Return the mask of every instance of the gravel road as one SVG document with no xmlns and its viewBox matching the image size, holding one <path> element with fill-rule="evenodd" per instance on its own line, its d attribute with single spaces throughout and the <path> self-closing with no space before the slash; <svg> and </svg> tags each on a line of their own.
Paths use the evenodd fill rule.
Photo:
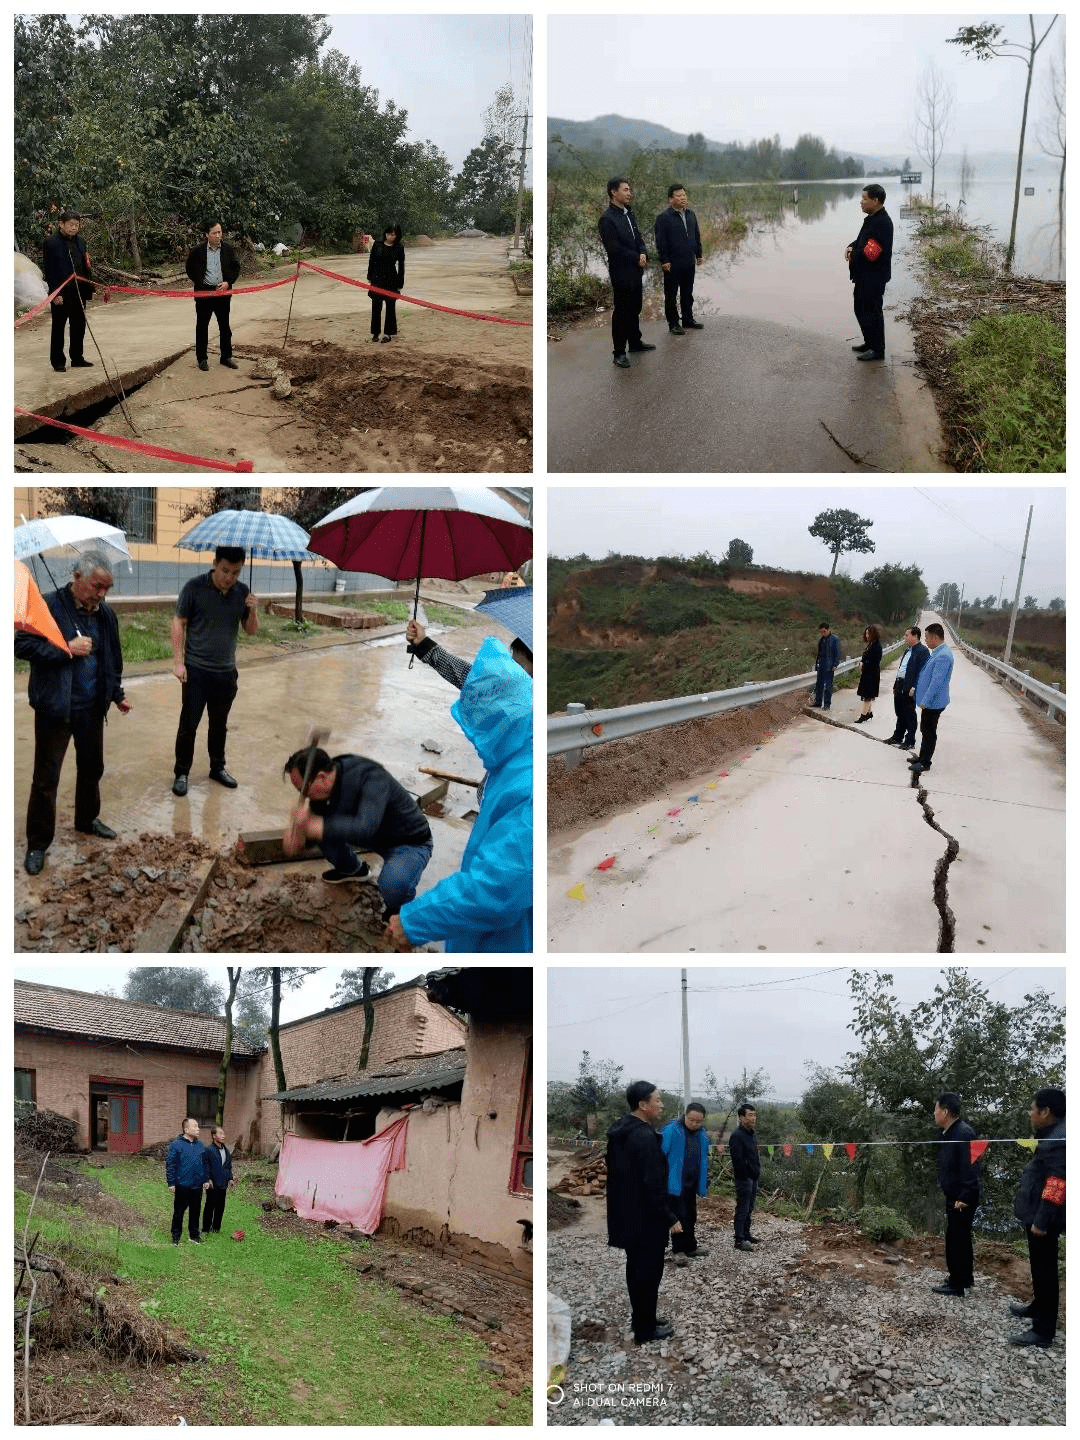
<svg viewBox="0 0 1080 1440">
<path fill-rule="evenodd" d="M 651 1424 L 1036 1425 L 1065 1423 L 1064 1336 L 1049 1350 L 1009 1348 L 1005 1338 L 1023 1326 L 1008 1313 L 1009 1294 L 997 1278 L 982 1275 L 962 1302 L 933 1294 L 930 1287 L 944 1279 L 941 1271 L 866 1244 L 865 1263 L 849 1249 L 840 1262 L 815 1246 L 815 1227 L 760 1214 L 753 1227 L 764 1243 L 752 1254 L 733 1251 L 729 1225 L 699 1219 L 698 1240 L 711 1254 L 682 1268 L 667 1263 L 658 1307 L 676 1327 L 671 1340 L 637 1348 L 632 1341 L 621 1251 L 607 1249 L 604 1236 L 571 1228 L 548 1238 L 548 1290 L 569 1302 L 575 1325 L 562 1403 L 548 1406 L 550 1424 Z"/>
</svg>

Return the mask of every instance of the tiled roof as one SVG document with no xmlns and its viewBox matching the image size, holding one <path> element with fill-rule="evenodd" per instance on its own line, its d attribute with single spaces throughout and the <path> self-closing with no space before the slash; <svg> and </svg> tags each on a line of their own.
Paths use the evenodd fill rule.
<svg viewBox="0 0 1080 1440">
<path fill-rule="evenodd" d="M 221 1054 L 224 1047 L 225 1023 L 223 1018 L 183 1011 L 164 1009 L 155 1005 L 18 980 L 14 984 L 14 1023 L 46 1031 L 154 1046 L 165 1046 Z M 247 1057 L 258 1054 L 234 1033 L 232 1052 L 235 1057 Z"/>
<path fill-rule="evenodd" d="M 466 1073 L 465 1048 L 456 1048 L 440 1053 L 395 1061 L 379 1072 L 328 1080 L 262 1097 L 270 1100 L 306 1103 L 447 1089 L 462 1083 Z"/>
</svg>

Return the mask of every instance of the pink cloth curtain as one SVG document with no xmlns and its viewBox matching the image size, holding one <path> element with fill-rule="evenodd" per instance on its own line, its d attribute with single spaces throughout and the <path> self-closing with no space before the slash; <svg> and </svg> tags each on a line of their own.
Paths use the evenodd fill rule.
<svg viewBox="0 0 1080 1440">
<path fill-rule="evenodd" d="M 376 1233 L 382 1218 L 387 1176 L 393 1171 L 404 1169 L 407 1114 L 363 1142 L 329 1142 L 286 1135 L 282 1148 L 275 1191 L 290 1198 L 298 1215 L 315 1220 L 331 1219 L 350 1224 L 367 1235 Z"/>
</svg>

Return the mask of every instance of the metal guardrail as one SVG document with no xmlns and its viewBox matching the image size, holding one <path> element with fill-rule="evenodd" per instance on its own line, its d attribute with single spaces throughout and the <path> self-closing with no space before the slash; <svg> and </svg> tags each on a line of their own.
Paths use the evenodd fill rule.
<svg viewBox="0 0 1080 1440">
<path fill-rule="evenodd" d="M 591 712 L 582 705 L 567 705 L 567 714 L 548 717 L 548 756 L 562 754 L 569 769 L 579 764 L 583 750 L 608 742 L 758 703 L 806 688 L 813 688 L 817 674 L 812 671 L 806 674 L 768 682 L 746 684 L 738 688 Z M 836 674 L 848 673 L 859 666 L 859 660 L 847 660 L 837 667 Z M 903 648 L 903 641 L 898 641 L 883 649 L 883 658 Z"/>
<path fill-rule="evenodd" d="M 1022 693 L 1044 705 L 1052 716 L 1059 716 L 1064 723 L 1066 712 L 1066 695 L 1053 686 L 1033 679 L 1029 672 L 1023 672 L 994 657 L 977 650 L 959 637 L 953 625 L 944 619 L 943 624 L 949 633 L 951 640 L 972 660 L 997 676 Z"/>
</svg>

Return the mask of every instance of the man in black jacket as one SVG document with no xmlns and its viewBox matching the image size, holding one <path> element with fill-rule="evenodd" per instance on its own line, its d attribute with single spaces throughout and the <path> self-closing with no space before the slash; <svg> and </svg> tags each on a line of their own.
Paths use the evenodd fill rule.
<svg viewBox="0 0 1080 1440">
<path fill-rule="evenodd" d="M 31 663 L 28 697 L 35 719 L 34 769 L 26 817 L 27 850 L 23 866 L 30 875 L 40 874 L 55 831 L 57 790 L 68 743 L 73 740 L 76 755 L 75 830 L 104 839 L 116 839 L 116 832 L 100 820 L 100 780 L 104 771 L 103 738 L 105 718 L 112 703 L 125 715 L 132 709 L 122 687 L 122 658 L 117 620 L 104 598 L 114 584 L 108 562 L 99 554 L 88 552 L 78 558 L 70 584 L 43 597 L 71 651 L 69 655 L 49 641 L 24 631 L 15 633 L 15 656 Z"/>
<path fill-rule="evenodd" d="M 210 316 L 216 316 L 219 332 L 220 363 L 229 368 L 239 368 L 232 358 L 232 338 L 230 324 L 231 290 L 240 274 L 240 265 L 233 248 L 222 240 L 223 230 L 220 222 L 212 222 L 206 227 L 207 241 L 189 251 L 185 269 L 197 292 L 216 292 L 212 295 L 195 296 L 196 328 L 195 347 L 198 366 L 201 371 L 208 371 L 208 345 Z"/>
<path fill-rule="evenodd" d="M 1065 1118 L 1066 1098 L 1062 1090 L 1051 1086 L 1037 1091 L 1029 1110 L 1031 1125 L 1038 1139 L 1034 1156 L 1023 1171 L 1013 1210 L 1027 1231 L 1033 1298 L 1029 1306 L 1009 1305 L 1013 1314 L 1031 1320 L 1031 1329 L 1009 1338 L 1010 1345 L 1047 1347 L 1052 1345 L 1056 1333 L 1059 1302 L 1058 1237 L 1065 1232 L 1066 1150 Z"/>
<path fill-rule="evenodd" d="M 325 750 L 307 747 L 288 757 L 283 772 L 300 792 L 311 757 L 311 777 L 307 798 L 294 807 L 292 823 L 283 843 L 286 853 L 296 853 L 308 839 L 315 841 L 333 868 L 323 873 L 322 879 L 330 884 L 360 880 L 369 874 L 369 866 L 356 855 L 356 849 L 380 855 L 384 862 L 377 881 L 384 905 L 383 920 L 387 921 L 415 896 L 417 884 L 432 855 L 432 837 L 428 822 L 413 796 L 379 764 L 362 756 L 345 754 L 331 759 Z"/>
<path fill-rule="evenodd" d="M 750 1252 L 759 1239 L 751 1233 L 751 1219 L 760 1173 L 760 1162 L 755 1134 L 756 1124 L 756 1109 L 747 1102 L 738 1107 L 739 1124 L 728 1141 L 736 1193 L 736 1204 L 734 1225 L 735 1249 Z"/>
<path fill-rule="evenodd" d="M 626 1251 L 626 1281 L 631 1305 L 634 1342 L 640 1344 L 671 1337 L 674 1327 L 656 1313 L 659 1286 L 662 1278 L 668 1233 L 682 1234 L 682 1227 L 668 1196 L 668 1167 L 662 1152 L 662 1137 L 653 1128 L 663 1115 L 663 1101 L 658 1089 L 649 1082 L 637 1081 L 626 1088 L 626 1100 L 631 1112 L 609 1127 L 606 1158 L 608 1245 Z"/>
<path fill-rule="evenodd" d="M 943 1131 L 938 1160 L 938 1181 L 945 1198 L 946 1217 L 945 1250 L 948 1279 L 944 1284 L 933 1287 L 935 1293 L 962 1298 L 965 1290 L 974 1287 L 972 1227 L 978 1204 L 981 1160 L 971 1161 L 970 1142 L 976 1138 L 976 1132 L 961 1116 L 961 1101 L 958 1093 L 945 1091 L 940 1094 L 934 1108 L 934 1120 Z"/>
<path fill-rule="evenodd" d="M 683 335 L 687 329 L 705 328 L 693 318 L 693 289 L 696 267 L 702 263 L 702 248 L 699 227 L 695 213 L 688 206 L 687 191 L 681 183 L 675 183 L 668 188 L 669 208 L 656 218 L 654 228 L 656 246 L 664 277 L 665 314 L 671 334 Z"/>
<path fill-rule="evenodd" d="M 227 1195 L 233 1184 L 232 1152 L 227 1148 L 225 1130 L 220 1126 L 213 1126 L 211 1132 L 211 1143 L 206 1149 L 209 1186 L 205 1192 L 201 1227 L 203 1235 L 220 1232 Z"/>
<path fill-rule="evenodd" d="M 65 371 L 64 338 L 65 326 L 70 327 L 69 344 L 72 369 L 91 367 L 94 362 L 86 360 L 83 353 L 86 324 L 84 306 L 93 296 L 90 261 L 80 234 L 81 218 L 76 211 L 66 210 L 60 214 L 58 231 L 47 238 L 44 244 L 44 273 L 50 294 L 73 273 L 79 278 L 67 284 L 51 305 L 51 320 L 50 358 L 53 369 L 59 372 Z"/>
<path fill-rule="evenodd" d="M 905 653 L 901 660 L 893 685 L 893 694 L 896 723 L 893 735 L 884 742 L 888 745 L 897 745 L 909 751 L 914 748 L 917 725 L 917 708 L 915 702 L 915 688 L 918 676 L 930 653 L 928 647 L 921 643 L 921 628 L 913 625 L 904 633 Z"/>
<path fill-rule="evenodd" d="M 654 350 L 656 346 L 642 341 L 639 319 L 642 307 L 642 277 L 647 261 L 646 247 L 630 209 L 632 193 L 629 181 L 622 177 L 614 177 L 607 184 L 609 206 L 599 220 L 599 232 L 607 254 L 613 293 L 612 329 L 613 362 L 621 368 L 631 368 L 625 351 L 641 352 Z"/>
<path fill-rule="evenodd" d="M 864 188 L 860 202 L 865 218 L 857 238 L 844 250 L 850 277 L 854 284 L 854 312 L 863 335 L 863 345 L 852 347 L 860 361 L 884 360 L 885 356 L 883 301 L 885 288 L 891 277 L 891 260 L 893 244 L 893 222 L 884 209 L 886 192 L 879 184 L 872 184 Z"/>
</svg>

